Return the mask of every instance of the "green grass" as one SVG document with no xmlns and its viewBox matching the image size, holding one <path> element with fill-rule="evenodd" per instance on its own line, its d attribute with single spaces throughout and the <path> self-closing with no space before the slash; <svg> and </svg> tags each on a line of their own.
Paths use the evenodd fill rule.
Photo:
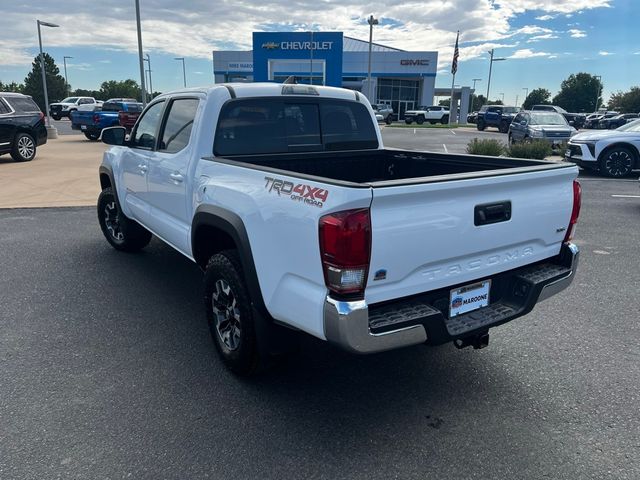
<svg viewBox="0 0 640 480">
<path fill-rule="evenodd" d="M 409 125 L 403 122 L 399 123 L 394 123 L 386 127 L 393 128 L 442 128 L 449 129 L 463 127 L 474 127 L 474 124 L 454 124 L 450 125 L 446 124 L 433 124 L 425 123 L 421 125 L 416 124 L 415 122 Z"/>
</svg>

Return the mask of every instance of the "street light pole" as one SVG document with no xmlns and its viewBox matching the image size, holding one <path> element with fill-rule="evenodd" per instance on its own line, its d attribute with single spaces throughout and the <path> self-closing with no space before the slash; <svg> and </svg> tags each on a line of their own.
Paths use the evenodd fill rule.
<svg viewBox="0 0 640 480">
<path fill-rule="evenodd" d="M 503 93 L 499 93 L 500 96 L 501 94 L 502 99 L 501 99 L 504 105 L 504 98 L 505 94 Z"/>
<path fill-rule="evenodd" d="M 65 81 L 66 88 L 67 92 L 67 95 L 70 95 L 70 86 L 68 82 L 67 75 L 67 70 L 66 59 L 71 59 L 74 57 L 68 56 L 63 56 L 64 69 Z"/>
<path fill-rule="evenodd" d="M 368 58 L 368 81 L 367 85 L 368 89 L 368 94 L 367 96 L 370 102 L 373 103 L 372 94 L 371 81 L 372 83 L 371 76 L 371 66 L 372 48 L 372 44 L 373 26 L 379 24 L 379 20 L 370 15 L 367 21 L 370 27 L 369 43 Z"/>
<path fill-rule="evenodd" d="M 136 20 L 137 31 L 138 51 L 139 68 L 140 72 L 141 86 L 141 99 L 144 107 L 147 103 L 146 98 L 146 89 L 145 80 L 144 65 L 143 56 L 142 37 L 141 30 L 140 11 L 139 0 L 135 0 Z"/>
<path fill-rule="evenodd" d="M 149 86 L 150 94 L 149 96 L 151 101 L 153 98 L 152 75 L 151 73 L 152 73 L 149 53 L 145 54 L 146 58 L 147 59 L 143 59 L 147 62 L 148 68 L 147 72 L 148 72 L 149 77 Z"/>
<path fill-rule="evenodd" d="M 42 47 L 41 30 L 41 26 L 51 27 L 54 28 L 59 27 L 59 25 L 38 20 L 37 21 L 38 35 L 40 55 L 40 62 L 42 78 L 45 103 L 46 114 L 47 120 L 47 128 L 52 130 L 52 138 L 55 138 L 57 135 L 57 130 L 51 127 L 51 122 L 49 108 L 48 92 L 47 89 L 45 67 L 44 56 Z"/>
<path fill-rule="evenodd" d="M 492 66 L 493 62 L 498 61 L 503 61 L 507 59 L 505 58 L 494 58 L 494 49 L 492 49 L 488 52 L 490 56 L 490 65 L 488 81 L 487 92 L 487 103 L 489 100 L 490 87 L 492 71 Z"/>
<path fill-rule="evenodd" d="M 183 83 L 185 89 L 187 85 L 186 82 L 186 77 L 185 62 L 185 58 L 183 57 L 176 57 L 178 58 L 174 58 L 174 59 L 182 62 L 183 76 Z"/>
<path fill-rule="evenodd" d="M 595 79 L 597 79 L 598 83 L 596 86 L 596 93 L 595 108 L 594 112 L 598 112 L 599 99 L 601 88 L 601 76 L 594 76 Z"/>
</svg>

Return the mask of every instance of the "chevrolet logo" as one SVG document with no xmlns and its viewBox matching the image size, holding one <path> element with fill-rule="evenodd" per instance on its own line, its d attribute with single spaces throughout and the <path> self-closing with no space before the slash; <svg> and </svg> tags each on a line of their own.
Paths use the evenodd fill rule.
<svg viewBox="0 0 640 480">
<path fill-rule="evenodd" d="M 268 43 L 263 43 L 262 46 L 263 49 L 268 49 L 270 50 L 279 48 L 279 43 L 273 42 L 266 42 Z"/>
</svg>

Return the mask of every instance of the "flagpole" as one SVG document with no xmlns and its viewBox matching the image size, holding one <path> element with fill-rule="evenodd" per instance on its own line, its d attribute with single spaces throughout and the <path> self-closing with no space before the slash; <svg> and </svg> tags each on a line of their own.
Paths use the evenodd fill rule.
<svg viewBox="0 0 640 480">
<path fill-rule="evenodd" d="M 452 80 L 450 101 L 449 112 L 449 126 L 454 122 L 452 121 L 455 117 L 457 124 L 457 110 L 454 110 L 454 93 L 455 77 L 457 70 L 457 56 L 459 35 L 459 31 L 457 31 L 456 44 L 455 43 L 454 57 L 452 65 L 452 76 L 453 76 Z"/>
</svg>

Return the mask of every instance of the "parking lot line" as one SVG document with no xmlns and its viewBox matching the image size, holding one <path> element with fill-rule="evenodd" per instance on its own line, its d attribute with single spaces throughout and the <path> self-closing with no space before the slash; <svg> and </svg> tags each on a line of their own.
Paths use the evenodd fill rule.
<svg viewBox="0 0 640 480">
<path fill-rule="evenodd" d="M 613 197 L 620 198 L 640 198 L 640 195 L 633 195 L 615 194 L 610 195 Z"/>
<path fill-rule="evenodd" d="M 445 144 L 443 142 L 443 146 L 445 153 L 448 153 L 448 150 Z"/>
</svg>

